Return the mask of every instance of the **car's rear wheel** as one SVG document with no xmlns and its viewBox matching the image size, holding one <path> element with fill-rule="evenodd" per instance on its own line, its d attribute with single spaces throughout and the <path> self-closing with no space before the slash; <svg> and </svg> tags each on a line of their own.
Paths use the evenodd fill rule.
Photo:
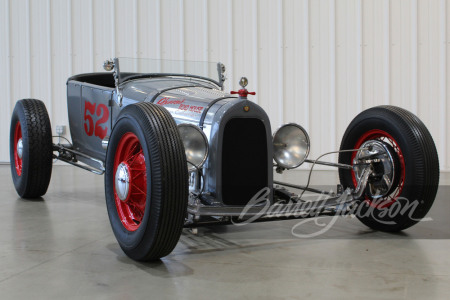
<svg viewBox="0 0 450 300">
<path fill-rule="evenodd" d="M 50 121 L 45 105 L 42 101 L 34 99 L 24 99 L 18 101 L 15 106 L 11 120 L 10 133 L 10 158 L 12 178 L 16 190 L 20 197 L 27 198 L 34 198 L 39 197 L 45 194 L 48 188 L 51 176 L 52 168 L 52 137 Z"/>
<path fill-rule="evenodd" d="M 145 103 L 129 105 L 122 111 L 113 129 L 108 147 L 106 161 L 105 190 L 108 213 L 113 231 L 122 249 L 130 258 L 142 261 L 158 259 L 169 254 L 175 247 L 181 234 L 186 214 L 188 194 L 188 178 L 186 158 L 182 141 L 175 122 L 169 112 L 161 106 Z"/>
<path fill-rule="evenodd" d="M 378 159 L 369 181 L 369 186 L 366 190 L 356 212 L 356 216 L 366 225 L 376 230 L 389 231 L 397 231 L 405 229 L 415 224 L 426 215 L 433 203 L 436 195 L 439 179 L 439 163 L 435 144 L 429 132 L 423 123 L 413 114 L 403 109 L 392 106 L 380 106 L 363 111 L 349 125 L 343 137 L 340 149 L 358 149 L 369 147 L 367 154 L 376 153 L 371 158 Z M 345 187 L 355 188 L 360 175 L 358 171 L 362 167 L 354 166 L 353 170 L 339 169 L 340 183 Z M 361 152 L 342 152 L 339 157 L 339 162 L 346 164 L 357 164 Z"/>
</svg>

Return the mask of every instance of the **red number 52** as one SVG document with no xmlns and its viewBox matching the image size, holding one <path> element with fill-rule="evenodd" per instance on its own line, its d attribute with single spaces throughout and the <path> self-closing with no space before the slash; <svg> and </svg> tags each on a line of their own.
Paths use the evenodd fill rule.
<svg viewBox="0 0 450 300">
<path fill-rule="evenodd" d="M 103 139 L 107 134 L 107 126 L 101 127 L 108 121 L 109 117 L 109 112 L 107 106 L 102 104 L 96 105 L 98 104 L 85 101 L 84 116 L 84 127 L 85 131 L 88 136 L 92 136 L 93 134 L 101 139 Z M 95 115 L 99 118 L 96 122 L 94 127 L 94 121 L 93 117 Z"/>
</svg>

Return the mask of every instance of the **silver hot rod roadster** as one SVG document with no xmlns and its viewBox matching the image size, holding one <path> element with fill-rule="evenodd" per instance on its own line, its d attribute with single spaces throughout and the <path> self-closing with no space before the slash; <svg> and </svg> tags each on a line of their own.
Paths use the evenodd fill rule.
<svg viewBox="0 0 450 300">
<path fill-rule="evenodd" d="M 12 115 L 10 134 L 10 155 L 12 178 L 18 194 L 24 198 L 40 197 L 46 193 L 51 175 L 53 158 L 98 174 L 105 174 L 106 205 L 112 229 L 122 250 L 134 260 L 153 260 L 168 255 L 176 246 L 183 228 L 242 222 L 256 222 L 327 215 L 352 214 L 373 229 L 392 232 L 405 229 L 420 221 L 428 212 L 436 196 L 439 178 L 439 161 L 433 139 L 423 123 L 413 114 L 399 107 L 379 106 L 363 111 L 352 120 L 342 139 L 340 149 L 331 153 L 339 154 L 338 164 L 320 159 L 308 159 L 310 141 L 307 133 L 299 124 L 285 124 L 274 132 L 266 112 L 248 98 L 247 79 L 241 78 L 239 91 L 228 93 L 223 91 L 225 67 L 221 64 L 175 61 L 117 58 L 104 62 L 105 72 L 75 75 L 67 80 L 67 101 L 70 130 L 72 141 L 53 143 L 50 121 L 44 103 L 34 99 L 24 99 L 17 102 Z M 296 168 L 305 163 L 313 165 L 321 164 L 338 168 L 340 181 L 335 191 L 325 191 L 306 185 L 274 181 L 274 173 Z M 313 201 L 303 196 L 305 191 L 327 196 L 323 200 Z"/>
</svg>

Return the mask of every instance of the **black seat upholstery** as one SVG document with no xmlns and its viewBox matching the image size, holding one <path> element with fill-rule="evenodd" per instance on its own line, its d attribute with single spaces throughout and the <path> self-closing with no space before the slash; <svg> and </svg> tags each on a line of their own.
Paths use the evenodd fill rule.
<svg viewBox="0 0 450 300">
<path fill-rule="evenodd" d="M 113 88 L 115 87 L 115 84 L 113 74 L 108 72 L 104 72 L 100 73 L 90 73 L 75 75 L 68 79 L 92 84 L 106 87 Z"/>
</svg>

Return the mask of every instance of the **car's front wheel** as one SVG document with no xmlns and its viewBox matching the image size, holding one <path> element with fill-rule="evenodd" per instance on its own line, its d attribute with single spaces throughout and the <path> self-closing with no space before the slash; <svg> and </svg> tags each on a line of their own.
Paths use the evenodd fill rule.
<svg viewBox="0 0 450 300">
<path fill-rule="evenodd" d="M 158 259 L 169 254 L 175 247 L 180 237 L 186 214 L 188 194 L 188 178 L 186 158 L 182 141 L 175 122 L 167 110 L 161 106 L 145 103 L 134 105 L 129 105 L 122 111 L 113 129 L 107 150 L 105 182 L 105 190 L 108 214 L 113 231 L 122 250 L 132 259 L 142 261 Z"/>
<path fill-rule="evenodd" d="M 371 172 L 367 188 L 356 212 L 356 216 L 365 224 L 373 229 L 385 231 L 397 231 L 405 229 L 415 224 L 425 216 L 433 204 L 437 191 L 439 179 L 439 163 L 436 148 L 430 133 L 417 116 L 401 108 L 392 106 L 381 106 L 362 111 L 349 125 L 343 137 L 340 149 L 367 149 L 356 152 L 342 152 L 339 157 L 339 162 L 353 165 L 353 170 L 339 169 L 340 183 L 345 187 L 355 188 L 361 177 L 362 170 L 365 161 L 373 161 L 374 168 Z"/>
</svg>

